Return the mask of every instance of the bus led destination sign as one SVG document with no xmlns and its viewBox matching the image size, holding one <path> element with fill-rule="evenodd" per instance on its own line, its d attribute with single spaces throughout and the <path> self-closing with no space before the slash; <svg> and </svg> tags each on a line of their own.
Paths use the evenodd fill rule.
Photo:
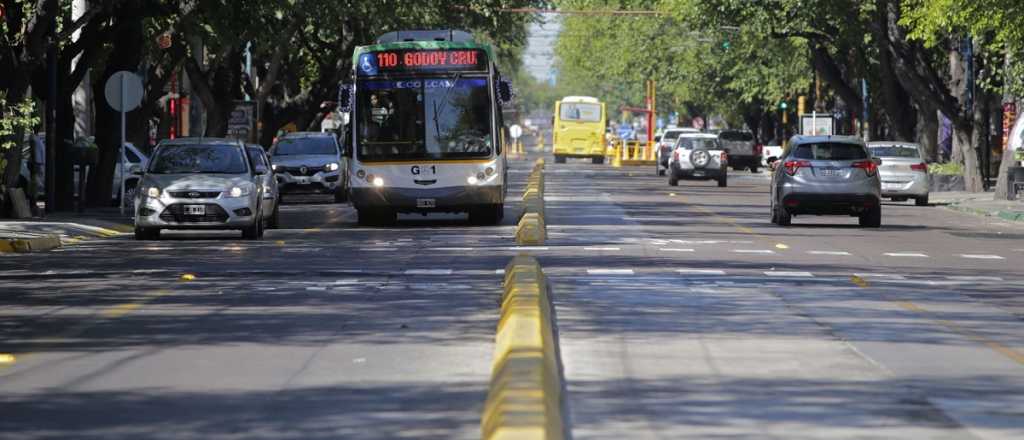
<svg viewBox="0 0 1024 440">
<path fill-rule="evenodd" d="M 365 53 L 360 56 L 358 69 L 361 75 L 373 75 L 395 73 L 425 71 L 482 71 L 487 69 L 486 53 L 482 50 L 470 49 L 453 49 L 451 50 L 421 50 L 387 51 Z"/>
</svg>

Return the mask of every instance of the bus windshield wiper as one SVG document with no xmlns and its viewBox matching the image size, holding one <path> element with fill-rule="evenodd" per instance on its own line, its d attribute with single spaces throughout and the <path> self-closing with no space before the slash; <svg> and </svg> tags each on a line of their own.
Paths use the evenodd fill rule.
<svg viewBox="0 0 1024 440">
<path fill-rule="evenodd" d="M 457 72 L 451 84 L 446 89 L 439 107 L 436 101 L 433 103 L 434 107 L 434 112 L 433 119 L 435 126 L 435 132 L 437 137 L 441 136 L 439 125 L 439 114 L 444 110 L 447 105 L 450 92 L 456 85 L 461 76 L 462 72 Z"/>
</svg>

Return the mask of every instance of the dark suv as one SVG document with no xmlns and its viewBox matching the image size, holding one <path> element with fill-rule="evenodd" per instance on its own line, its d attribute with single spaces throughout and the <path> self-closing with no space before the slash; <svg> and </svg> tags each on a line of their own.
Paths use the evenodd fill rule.
<svg viewBox="0 0 1024 440">
<path fill-rule="evenodd" d="M 762 146 L 756 142 L 754 135 L 750 131 L 734 130 L 724 130 L 719 133 L 719 140 L 723 147 L 728 153 L 730 166 L 735 170 L 749 168 L 751 172 L 757 173 L 762 163 Z"/>
</svg>

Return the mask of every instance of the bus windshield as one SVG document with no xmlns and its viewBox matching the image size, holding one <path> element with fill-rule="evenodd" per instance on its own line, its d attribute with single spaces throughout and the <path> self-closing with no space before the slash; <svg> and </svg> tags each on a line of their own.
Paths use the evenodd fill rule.
<svg viewBox="0 0 1024 440">
<path fill-rule="evenodd" d="M 487 78 L 462 78 L 456 77 L 419 78 L 406 80 L 367 80 L 359 83 L 356 103 L 358 143 L 358 157 L 362 160 L 403 160 L 489 157 L 492 153 L 491 102 Z"/>
<path fill-rule="evenodd" d="M 563 102 L 560 107 L 560 119 L 564 121 L 597 122 L 601 121 L 601 108 L 600 104 L 590 103 L 583 103 Z"/>
</svg>

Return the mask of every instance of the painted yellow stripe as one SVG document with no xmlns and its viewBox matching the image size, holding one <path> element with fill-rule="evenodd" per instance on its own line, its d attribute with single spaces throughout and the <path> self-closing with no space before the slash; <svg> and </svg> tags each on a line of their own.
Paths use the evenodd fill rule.
<svg viewBox="0 0 1024 440">
<path fill-rule="evenodd" d="M 1024 354 L 1021 353 L 1011 348 L 989 339 L 961 326 L 954 322 L 944 319 L 928 317 L 929 320 L 958 334 L 977 343 L 981 344 L 999 353 L 1020 365 L 1024 365 Z M 900 307 L 913 312 L 931 315 L 932 313 L 920 306 L 908 301 L 896 301 Z"/>
</svg>

